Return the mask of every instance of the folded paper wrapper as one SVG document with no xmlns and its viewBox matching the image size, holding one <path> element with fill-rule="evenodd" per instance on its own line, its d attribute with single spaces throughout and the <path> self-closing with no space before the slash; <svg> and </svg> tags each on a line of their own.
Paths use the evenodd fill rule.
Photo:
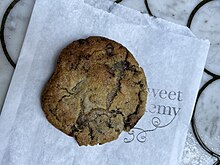
<svg viewBox="0 0 220 165">
<path fill-rule="evenodd" d="M 103 0 L 86 0 L 85 1 L 68 0 L 61 2 L 57 0 L 37 0 L 35 5 L 17 65 L 15 72 L 13 76 L 0 118 L 0 164 L 9 165 L 19 164 L 24 165 L 56 165 L 82 165 L 86 164 L 101 165 L 107 164 L 108 165 L 123 164 L 130 165 L 136 164 L 167 165 L 174 165 L 180 162 L 192 113 L 200 83 L 208 52 L 209 46 L 209 41 L 198 39 L 185 27 L 150 17 L 146 14 L 142 14 L 137 11 L 112 3 L 114 2 Z M 55 67 L 58 54 L 65 46 L 74 40 L 90 36 L 103 36 L 116 41 L 127 47 L 137 60 L 145 72 L 148 84 L 148 95 L 147 106 L 145 114 L 130 132 L 122 132 L 117 140 L 102 145 L 90 146 L 79 146 L 74 138 L 68 136 L 55 128 L 47 121 L 41 108 L 40 99 L 41 93 L 44 86 L 50 77 Z"/>
</svg>

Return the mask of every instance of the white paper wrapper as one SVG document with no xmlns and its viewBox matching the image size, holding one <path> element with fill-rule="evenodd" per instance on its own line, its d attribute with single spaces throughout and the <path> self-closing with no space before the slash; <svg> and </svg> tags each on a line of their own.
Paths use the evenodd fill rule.
<svg viewBox="0 0 220 165">
<path fill-rule="evenodd" d="M 154 28 L 167 31 L 167 32 L 171 32 L 188 36 L 195 37 L 195 36 L 187 27 L 172 23 L 159 18 L 150 17 L 148 14 L 143 14 L 138 11 L 129 8 L 119 4 L 114 3 L 114 1 L 106 0 L 84 0 L 84 2 L 99 9 L 101 9 L 105 11 L 113 14 L 119 17 L 124 19 L 129 23 L 146 26 L 150 26 L 153 28 Z"/>
<path fill-rule="evenodd" d="M 179 28 L 180 33 L 173 33 L 165 28 L 155 28 L 147 24 L 135 23 L 124 18 L 117 12 L 113 14 L 100 10 L 96 9 L 89 5 L 81 3 L 81 1 L 67 0 L 63 2 L 56 0 L 37 0 L 30 22 L 18 62 L 7 96 L 0 119 L 0 164 L 7 165 L 58 165 L 62 164 L 67 165 L 83 165 L 87 164 L 98 165 L 106 165 L 124 164 L 128 165 L 139 164 L 161 165 L 177 164 L 180 160 L 196 96 L 198 90 L 208 51 L 209 45 L 209 41 L 202 41 L 194 37 L 184 36 L 186 28 Z M 117 140 L 103 145 L 90 147 L 79 147 L 74 138 L 68 136 L 53 127 L 46 119 L 42 111 L 40 103 L 40 95 L 45 84 L 51 75 L 54 69 L 57 57 L 62 48 L 74 40 L 96 35 L 103 36 L 114 40 L 122 44 L 130 50 L 144 70 L 148 79 L 149 93 L 146 112 L 136 126 L 129 133 L 123 132 Z M 156 27 L 157 23 L 151 23 Z M 175 29 L 176 25 L 171 28 Z"/>
</svg>

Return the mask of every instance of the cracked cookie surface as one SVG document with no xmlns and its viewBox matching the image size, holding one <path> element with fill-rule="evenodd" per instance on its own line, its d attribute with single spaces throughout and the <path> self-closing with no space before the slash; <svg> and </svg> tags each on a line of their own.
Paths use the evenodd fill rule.
<svg viewBox="0 0 220 165">
<path fill-rule="evenodd" d="M 58 57 L 57 64 L 55 71 L 43 90 L 41 100 L 42 108 L 49 122 L 57 128 L 68 135 L 75 137 L 75 138 L 79 145 L 91 145 L 102 144 L 117 139 L 119 135 L 123 130 L 128 131 L 133 128 L 140 118 L 144 115 L 147 96 L 146 87 L 147 89 L 146 78 L 143 69 L 139 65 L 131 53 L 122 45 L 114 41 L 101 37 L 90 37 L 88 38 L 75 41 L 62 50 L 60 56 Z"/>
</svg>

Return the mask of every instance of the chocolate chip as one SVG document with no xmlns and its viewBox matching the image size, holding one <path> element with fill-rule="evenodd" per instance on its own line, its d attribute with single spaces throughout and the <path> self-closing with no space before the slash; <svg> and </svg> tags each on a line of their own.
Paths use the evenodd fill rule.
<svg viewBox="0 0 220 165">
<path fill-rule="evenodd" d="M 75 66 L 72 62 L 69 66 L 69 70 L 75 69 Z"/>
<path fill-rule="evenodd" d="M 106 47 L 106 54 L 109 56 L 113 56 L 114 54 L 113 55 L 114 48 L 112 44 L 108 44 Z"/>
<path fill-rule="evenodd" d="M 79 41 L 78 39 L 78 43 L 81 45 L 88 44 L 89 42 L 88 41 L 84 39 L 80 39 Z"/>
</svg>

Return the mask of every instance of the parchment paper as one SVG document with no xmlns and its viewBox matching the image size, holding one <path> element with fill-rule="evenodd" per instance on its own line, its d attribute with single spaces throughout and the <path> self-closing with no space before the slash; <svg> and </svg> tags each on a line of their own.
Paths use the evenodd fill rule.
<svg viewBox="0 0 220 165">
<path fill-rule="evenodd" d="M 0 163 L 6 165 L 40 165 L 58 165 L 62 164 L 67 165 L 83 165 L 87 164 L 98 165 L 109 165 L 122 164 L 131 165 L 135 164 L 140 165 L 144 164 L 157 165 L 179 164 L 178 163 L 181 156 L 195 100 L 197 94 L 209 47 L 209 42 L 195 38 L 175 33 L 162 28 L 154 28 L 150 26 L 143 26 L 132 24 L 114 14 L 106 12 L 102 9 L 93 8 L 91 5 L 79 3 L 79 1 L 69 0 L 61 2 L 57 0 L 37 0 L 34 9 L 23 45 L 16 69 L 10 86 L 0 119 Z M 107 37 L 121 43 L 130 50 L 146 73 L 149 89 L 148 87 L 149 94 L 146 112 L 136 126 L 129 133 L 123 132 L 117 140 L 103 145 L 90 147 L 79 147 L 75 140 L 56 129 L 47 121 L 42 111 L 40 104 L 40 98 L 41 92 L 45 84 L 54 70 L 57 57 L 62 48 L 74 40 L 85 37 L 96 35 Z"/>
</svg>

